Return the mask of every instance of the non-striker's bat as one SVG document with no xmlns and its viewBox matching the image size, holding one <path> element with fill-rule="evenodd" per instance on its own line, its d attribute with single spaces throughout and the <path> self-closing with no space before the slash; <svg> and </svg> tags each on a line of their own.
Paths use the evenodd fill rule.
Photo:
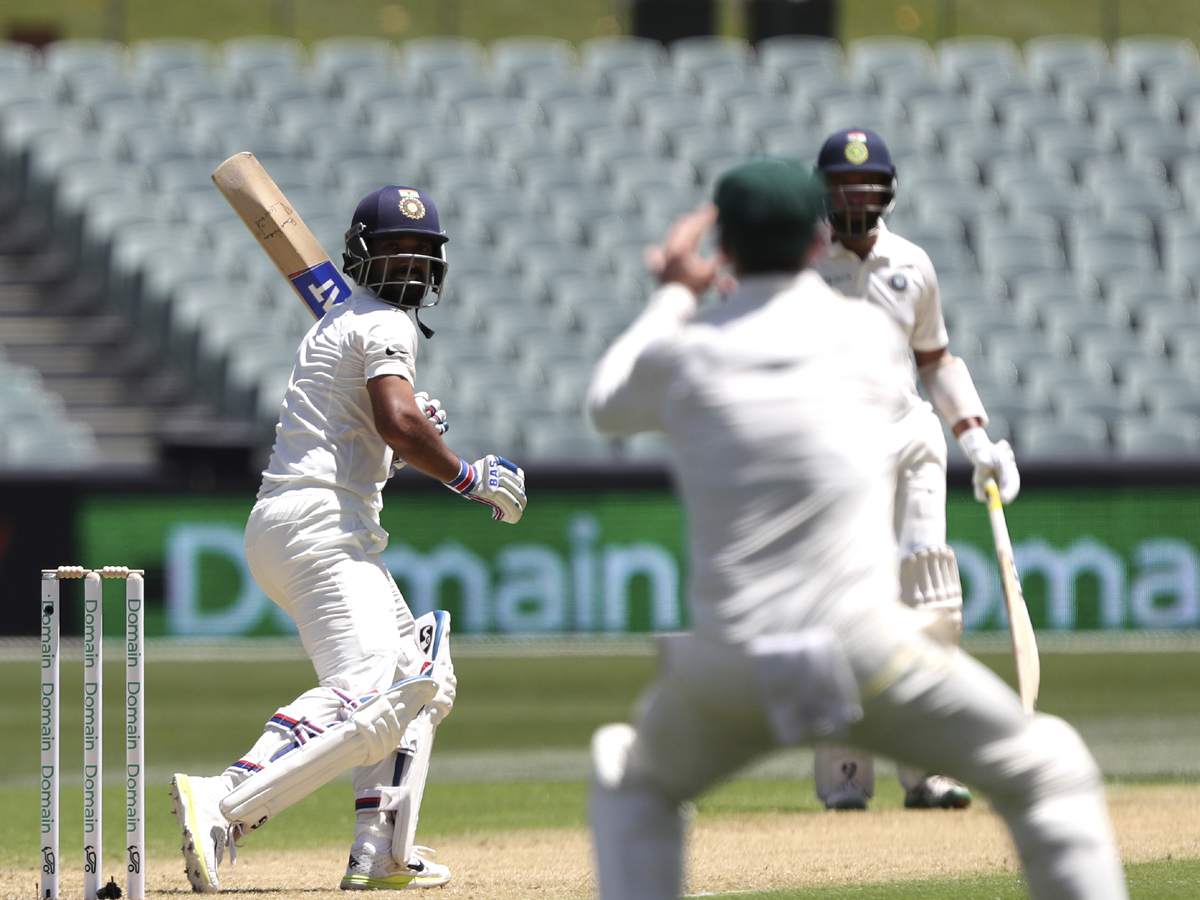
<svg viewBox="0 0 1200 900">
<path fill-rule="evenodd" d="M 1032 714 L 1036 705 L 1040 682 L 1040 661 L 1035 635 L 1016 569 L 1011 542 L 997 485 L 994 479 L 988 478 L 984 487 L 1010 629 L 1021 701 L 1026 713 Z"/>
<path fill-rule="evenodd" d="M 352 290 L 338 268 L 282 192 L 251 152 L 241 152 L 224 161 L 213 173 L 212 180 L 280 271 L 289 281 L 301 299 L 316 318 L 321 318 L 329 308 L 347 298 Z"/>
</svg>

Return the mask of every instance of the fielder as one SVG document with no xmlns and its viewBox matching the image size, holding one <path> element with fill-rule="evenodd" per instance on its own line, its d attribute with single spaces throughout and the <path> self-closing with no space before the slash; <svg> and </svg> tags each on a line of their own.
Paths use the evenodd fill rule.
<svg viewBox="0 0 1200 900">
<path fill-rule="evenodd" d="M 494 455 L 470 464 L 456 456 L 441 439 L 446 420 L 438 402 L 414 393 L 417 332 L 406 312 L 437 304 L 446 280 L 446 242 L 433 201 L 420 190 L 390 185 L 369 194 L 357 207 L 345 242 L 344 271 L 357 286 L 348 300 L 330 310 L 303 338 L 282 407 L 273 452 L 246 529 L 245 548 L 250 571 L 263 591 L 294 618 L 320 684 L 276 712 L 251 750 L 217 777 L 174 776 L 171 795 L 182 832 L 186 873 L 194 891 L 218 891 L 218 868 L 227 846 L 233 854 L 234 841 L 347 769 L 354 768 L 355 826 L 348 867 L 339 887 L 345 890 L 433 887 L 450 881 L 450 869 L 431 860 L 414 839 L 434 731 L 453 706 L 456 682 L 448 648 L 449 617 L 439 610 L 416 621 L 380 558 L 389 538 L 379 521 L 383 486 L 394 469 L 407 463 L 469 499 L 490 505 L 494 520 L 516 523 L 526 506 L 523 470 Z"/>
<path fill-rule="evenodd" d="M 968 780 L 985 791 L 1011 831 L 1033 897 L 1043 900 L 1124 900 L 1127 895 L 1096 766 L 1076 732 L 1060 718 L 1024 715 L 1019 699 L 996 675 L 957 649 L 925 635 L 926 617 L 900 603 L 892 520 L 893 456 L 886 444 L 910 404 L 903 386 L 909 348 L 887 316 L 872 304 L 848 303 L 805 266 L 815 249 L 826 197 L 820 177 L 796 161 L 762 159 L 731 170 L 717 183 L 715 209 L 704 208 L 677 221 L 656 257 L 661 285 L 642 314 L 601 359 L 588 392 L 589 411 L 598 429 L 613 436 L 663 430 L 673 446 L 675 477 L 688 516 L 693 632 L 663 639 L 660 675 L 637 706 L 636 725 L 606 725 L 594 735 L 590 817 L 602 900 L 674 900 L 681 890 L 684 828 L 682 805 L 760 755 L 788 745 L 833 738 Z M 698 295 L 712 285 L 718 268 L 695 250 L 715 219 L 721 249 L 741 285 L 721 307 L 694 320 Z"/>
<path fill-rule="evenodd" d="M 984 502 L 983 484 L 988 476 L 995 477 L 1005 504 L 1016 497 L 1021 482 L 1008 441 L 992 442 L 985 432 L 987 416 L 964 361 L 948 352 L 948 337 L 941 309 L 936 275 L 929 257 L 919 246 L 889 231 L 882 220 L 895 202 L 896 172 L 884 141 L 867 129 L 848 129 L 831 134 L 822 147 L 816 164 L 830 188 L 832 244 L 828 254 L 812 266 L 831 287 L 849 298 L 869 301 L 886 311 L 902 332 L 926 390 L 973 465 L 976 498 Z M 901 600 L 929 614 L 933 635 L 956 645 L 962 632 L 962 591 L 954 552 L 946 542 L 946 442 L 933 408 L 919 396 L 911 363 L 900 377 L 908 411 L 891 434 L 895 474 L 894 526 L 900 554 Z M 813 755 L 816 792 L 830 809 L 865 809 L 874 791 L 873 757 L 847 747 L 818 745 Z M 965 808 L 972 801 L 968 788 L 951 779 L 901 765 L 897 775 L 906 792 L 906 808 Z"/>
</svg>

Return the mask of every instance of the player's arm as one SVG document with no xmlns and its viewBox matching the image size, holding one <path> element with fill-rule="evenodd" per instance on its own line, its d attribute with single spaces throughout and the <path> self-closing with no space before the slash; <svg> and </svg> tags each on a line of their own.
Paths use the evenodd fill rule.
<svg viewBox="0 0 1200 900">
<path fill-rule="evenodd" d="M 428 419 L 417 403 L 412 385 L 401 375 L 385 374 L 367 380 L 367 388 L 371 401 L 376 430 L 398 458 L 422 472 L 445 482 L 451 480 L 459 470 L 459 459 L 442 440 L 433 422 Z"/>
<path fill-rule="evenodd" d="M 397 457 L 423 473 L 440 480 L 457 493 L 491 506 L 494 520 L 514 523 L 520 519 L 526 504 L 523 470 L 508 461 L 490 454 L 472 465 L 458 457 L 442 440 L 435 423 L 417 403 L 411 383 L 401 375 L 384 374 L 368 379 L 367 384 L 376 430 Z"/>
<path fill-rule="evenodd" d="M 974 468 L 975 497 L 981 502 L 986 502 L 983 486 L 988 477 L 994 477 L 1006 504 L 1016 497 L 1020 483 L 1011 446 L 1007 441 L 992 442 L 984 431 L 988 417 L 965 362 L 948 351 L 948 336 L 941 308 L 939 286 L 935 270 L 927 254 L 918 250 L 914 264 L 921 290 L 916 305 L 911 342 L 919 375 L 935 407 L 949 426 Z"/>
<path fill-rule="evenodd" d="M 981 502 L 986 501 L 983 485 L 988 478 L 995 478 L 1004 503 L 1011 502 L 1019 492 L 1020 480 L 1011 445 L 1005 440 L 993 443 L 986 433 L 987 415 L 964 360 L 955 356 L 944 347 L 933 351 L 914 351 L 919 374 L 933 403 L 948 424 L 974 469 L 973 480 L 976 498 Z"/>
<path fill-rule="evenodd" d="M 587 405 L 593 424 L 604 434 L 622 435 L 661 429 L 661 412 L 669 374 L 671 338 L 696 312 L 698 295 L 712 284 L 717 274 L 717 261 L 702 257 L 696 250 L 701 239 L 716 221 L 716 208 L 707 204 L 692 212 L 684 214 L 674 223 L 662 244 L 647 248 L 646 263 L 660 283 L 645 310 L 606 352 L 598 364 L 589 387 Z"/>
</svg>

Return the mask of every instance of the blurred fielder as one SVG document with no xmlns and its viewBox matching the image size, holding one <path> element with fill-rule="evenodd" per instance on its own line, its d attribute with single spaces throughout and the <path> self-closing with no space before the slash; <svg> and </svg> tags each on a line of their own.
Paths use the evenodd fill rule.
<svg viewBox="0 0 1200 900">
<path fill-rule="evenodd" d="M 348 768 L 353 768 L 356 814 L 353 843 L 341 889 L 395 889 L 439 886 L 450 880 L 450 869 L 426 858 L 428 851 L 413 844 L 435 726 L 452 709 L 456 684 L 448 647 L 449 616 L 439 610 L 416 621 L 380 558 L 389 538 L 379 521 L 383 487 L 394 468 L 408 464 L 468 498 L 490 505 L 494 520 L 517 523 L 526 504 L 523 471 L 504 459 L 490 455 L 471 465 L 454 454 L 439 437 L 447 426 L 439 403 L 414 392 L 417 336 L 407 312 L 438 303 L 446 278 L 445 237 L 433 201 L 420 190 L 389 185 L 369 194 L 357 207 L 345 242 L 344 271 L 357 286 L 348 300 L 327 312 L 304 337 L 282 406 L 275 446 L 246 530 L 246 557 L 253 576 L 267 595 L 294 618 L 321 685 L 276 712 L 251 750 L 217 777 L 174 776 L 171 795 L 182 832 L 186 872 L 194 891 L 218 891 L 218 866 L 232 842 Z"/>
<path fill-rule="evenodd" d="M 644 312 L 602 357 L 589 390 L 590 414 L 599 429 L 613 436 L 663 430 L 673 447 L 676 479 L 687 514 L 691 572 L 689 600 L 695 630 L 663 639 L 660 675 L 638 705 L 636 725 L 605 725 L 593 737 L 590 817 L 602 900 L 673 900 L 681 892 L 684 826 L 681 806 L 758 756 L 788 745 L 832 738 L 967 780 L 985 791 L 1012 833 L 1033 897 L 1043 900 L 1121 900 L 1127 896 L 1096 765 L 1074 729 L 1058 718 L 1026 715 L 1016 694 L 993 673 L 957 649 L 925 635 L 926 617 L 900 603 L 892 517 L 895 460 L 887 444 L 910 404 L 904 387 L 909 348 L 887 315 L 872 304 L 849 303 L 804 266 L 815 247 L 827 193 L 819 176 L 795 161 L 763 159 L 733 169 L 716 186 L 716 209 L 704 208 L 676 222 L 657 258 L 661 286 Z M 716 264 L 697 255 L 698 242 L 713 223 L 740 286 L 718 309 L 693 321 L 698 297 L 716 278 Z"/>
<path fill-rule="evenodd" d="M 831 134 L 820 150 L 817 166 L 830 188 L 832 243 L 829 254 L 812 265 L 828 285 L 849 298 L 866 300 L 886 311 L 911 347 L 923 385 L 973 465 L 976 498 L 984 502 L 983 482 L 994 476 L 1005 505 L 1017 496 L 1020 481 L 1009 442 L 991 442 L 984 429 L 988 418 L 964 361 L 948 352 L 948 337 L 941 308 L 936 275 L 929 257 L 919 246 L 889 231 L 882 220 L 895 202 L 896 172 L 886 145 L 876 133 L 865 129 L 848 129 Z M 946 542 L 946 444 L 936 413 L 919 395 L 911 363 L 899 376 L 907 411 L 890 433 L 895 479 L 894 525 L 900 559 L 901 600 L 931 617 L 930 632 L 944 642 L 957 644 L 962 630 L 962 591 L 954 552 Z M 830 809 L 865 809 L 874 791 L 873 757 L 847 747 L 818 745 L 813 755 L 816 792 Z M 898 770 L 908 808 L 965 808 L 972 800 L 967 787 L 949 778 L 901 765 Z"/>
</svg>

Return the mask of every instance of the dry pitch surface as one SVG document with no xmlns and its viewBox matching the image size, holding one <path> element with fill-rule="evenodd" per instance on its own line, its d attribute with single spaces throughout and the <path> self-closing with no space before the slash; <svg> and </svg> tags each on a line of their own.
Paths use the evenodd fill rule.
<svg viewBox="0 0 1200 900">
<path fill-rule="evenodd" d="M 760 815 L 741 817 L 701 817 L 691 827 L 688 889 L 692 893 L 745 891 L 797 886 L 963 877 L 1016 870 L 1016 859 L 1001 821 L 984 807 L 961 812 L 872 811 L 867 813 Z M 590 848 L 584 830 L 564 829 L 438 840 L 438 859 L 454 868 L 454 882 L 427 896 L 468 900 L 523 900 L 527 898 L 585 898 L 594 896 L 590 873 Z M 1166 785 L 1110 788 L 1109 805 L 1122 857 L 1127 863 L 1200 857 L 1200 785 Z M 230 896 L 294 898 L 347 897 L 335 889 L 345 864 L 337 851 L 254 852 L 252 844 L 244 849 L 235 868 L 222 867 L 223 894 Z M 150 894 L 190 894 L 179 860 L 152 860 L 147 885 Z M 0 898 L 36 897 L 36 871 L 27 869 L 0 872 Z M 61 882 L 63 897 L 80 897 L 83 880 L 78 872 L 66 871 Z"/>
</svg>

